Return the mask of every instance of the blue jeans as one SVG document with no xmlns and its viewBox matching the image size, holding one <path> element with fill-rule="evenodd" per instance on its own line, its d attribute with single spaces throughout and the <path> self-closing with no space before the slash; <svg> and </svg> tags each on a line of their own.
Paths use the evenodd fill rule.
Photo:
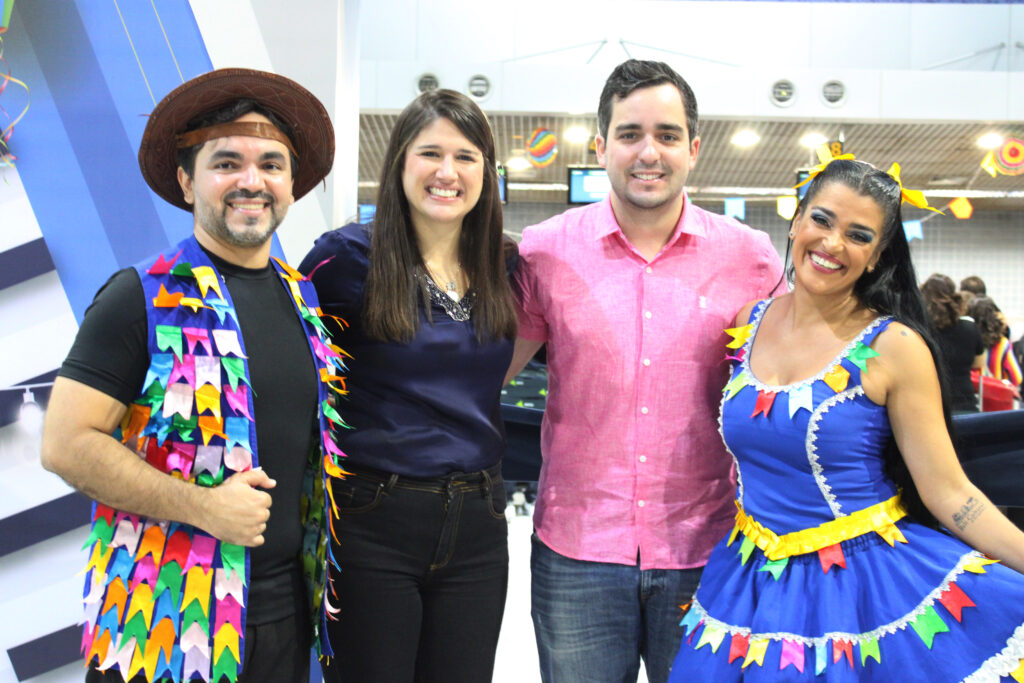
<svg viewBox="0 0 1024 683">
<path fill-rule="evenodd" d="M 499 464 L 487 471 L 427 480 L 389 474 L 346 463 L 345 468 L 355 474 L 343 480 L 331 479 L 330 486 L 341 516 L 333 522 L 332 551 L 341 571 L 331 568 L 330 602 L 339 608 L 336 621 L 328 621 L 328 633 L 336 656 L 323 666 L 324 680 L 330 683 L 475 683 L 491 680 L 508 581 L 507 523 L 504 515 L 505 491 Z"/>
<path fill-rule="evenodd" d="M 702 568 L 671 570 L 641 570 L 638 564 L 633 566 L 576 560 L 561 555 L 547 547 L 534 534 L 532 541 L 531 567 L 532 577 L 532 614 L 537 642 L 542 679 L 546 683 L 636 683 L 642 656 L 650 683 L 665 683 L 683 634 L 679 624 L 683 614 L 680 606 L 690 601 L 700 579 Z"/>
</svg>

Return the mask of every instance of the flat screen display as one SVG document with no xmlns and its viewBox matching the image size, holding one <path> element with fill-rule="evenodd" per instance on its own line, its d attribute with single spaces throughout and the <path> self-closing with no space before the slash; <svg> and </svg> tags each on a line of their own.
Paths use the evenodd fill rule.
<svg viewBox="0 0 1024 683">
<path fill-rule="evenodd" d="M 375 216 L 376 206 L 373 204 L 358 204 L 358 221 L 360 224 L 364 224 L 372 222 Z"/>
<path fill-rule="evenodd" d="M 508 202 L 507 175 L 505 167 L 499 164 L 497 168 L 497 174 L 499 194 L 501 203 L 506 205 Z"/>
<path fill-rule="evenodd" d="M 569 167 L 568 172 L 568 204 L 581 204 L 598 202 L 604 199 L 610 192 L 610 184 L 605 169 L 598 167 Z"/>
</svg>

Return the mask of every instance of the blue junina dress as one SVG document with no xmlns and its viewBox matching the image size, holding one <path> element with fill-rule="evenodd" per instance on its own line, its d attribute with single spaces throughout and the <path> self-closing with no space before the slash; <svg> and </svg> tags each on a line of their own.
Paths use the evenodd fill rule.
<svg viewBox="0 0 1024 683">
<path fill-rule="evenodd" d="M 1024 682 L 1024 576 L 984 556 L 952 536 L 909 520 L 901 504 L 896 486 L 884 473 L 883 452 L 891 433 L 887 410 L 866 398 L 860 379 L 873 355 L 872 342 L 892 321 L 877 318 L 828 366 L 811 379 L 788 386 L 767 386 L 754 377 L 749 364 L 750 350 L 769 300 L 755 305 L 749 325 L 731 330 L 734 368 L 723 395 L 721 431 L 738 468 L 737 522 L 733 532 L 714 549 L 692 604 L 683 619 L 684 637 L 669 680 L 676 683 L 695 681 L 996 681 L 1008 676 Z"/>
</svg>

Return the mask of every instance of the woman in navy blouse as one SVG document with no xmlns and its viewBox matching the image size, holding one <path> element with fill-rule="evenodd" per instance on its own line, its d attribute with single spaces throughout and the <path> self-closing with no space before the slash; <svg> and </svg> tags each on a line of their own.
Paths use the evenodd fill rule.
<svg viewBox="0 0 1024 683">
<path fill-rule="evenodd" d="M 336 407 L 350 427 L 337 433 L 348 477 L 330 481 L 334 504 L 330 602 L 340 610 L 327 627 L 336 657 L 324 666 L 325 681 L 480 683 L 491 679 L 507 584 L 508 561 L 504 487 L 500 467 L 505 440 L 499 405 L 502 382 L 512 356 L 516 322 L 506 264 L 493 137 L 484 114 L 470 98 L 448 89 L 421 94 L 398 117 L 383 164 L 375 220 L 369 225 L 352 224 L 321 235 L 299 269 L 312 275 L 324 311 L 345 321 L 334 330 L 336 342 L 352 355 L 347 376 L 349 392 Z"/>
</svg>

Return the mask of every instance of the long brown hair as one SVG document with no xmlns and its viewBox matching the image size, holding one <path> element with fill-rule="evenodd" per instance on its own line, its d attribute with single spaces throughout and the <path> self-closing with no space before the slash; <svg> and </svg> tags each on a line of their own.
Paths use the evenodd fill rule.
<svg viewBox="0 0 1024 683">
<path fill-rule="evenodd" d="M 390 138 L 381 173 L 376 213 L 373 221 L 368 275 L 362 319 L 367 335 L 385 341 L 410 341 L 415 335 L 419 322 L 417 295 L 425 298 L 421 276 L 425 268 L 417 243 L 403 186 L 403 174 L 408 147 L 423 128 L 441 117 L 449 121 L 484 155 L 483 185 L 478 202 L 464 218 L 458 245 L 459 262 L 477 296 L 472 310 L 477 340 L 515 339 L 517 322 L 507 275 L 503 246 L 503 223 L 498 187 L 494 139 L 486 116 L 470 98 L 456 91 L 440 89 L 422 93 L 399 114 Z"/>
<path fill-rule="evenodd" d="M 936 330 L 946 329 L 954 325 L 960 317 L 960 303 L 953 280 L 944 274 L 937 273 L 930 276 L 920 287 L 926 310 Z"/>
<path fill-rule="evenodd" d="M 967 314 L 974 319 L 985 347 L 989 348 L 997 344 L 1004 335 L 1005 325 L 998 315 L 1000 310 L 992 299 L 986 296 L 976 296 L 968 306 Z"/>
</svg>

